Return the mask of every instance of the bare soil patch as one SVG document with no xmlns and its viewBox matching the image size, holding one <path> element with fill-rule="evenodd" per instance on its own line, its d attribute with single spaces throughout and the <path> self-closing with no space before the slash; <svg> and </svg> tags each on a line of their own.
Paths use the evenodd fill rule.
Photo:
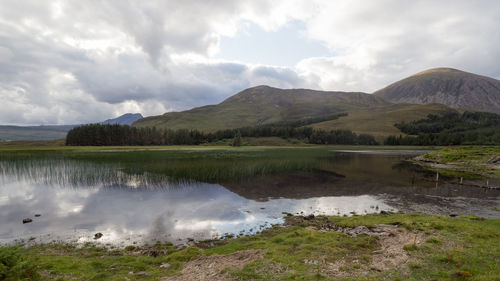
<svg viewBox="0 0 500 281">
<path fill-rule="evenodd" d="M 245 250 L 226 255 L 201 256 L 185 264 L 183 269 L 180 275 L 165 277 L 160 280 L 171 281 L 176 280 L 180 281 L 203 280 L 228 280 L 227 274 L 220 272 L 226 268 L 240 268 L 252 261 L 262 258 L 262 250 Z"/>
</svg>

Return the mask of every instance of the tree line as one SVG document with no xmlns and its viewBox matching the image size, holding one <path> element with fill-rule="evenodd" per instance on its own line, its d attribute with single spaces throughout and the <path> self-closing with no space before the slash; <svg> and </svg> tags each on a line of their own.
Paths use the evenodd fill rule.
<svg viewBox="0 0 500 281">
<path fill-rule="evenodd" d="M 69 131 L 66 138 L 66 145 L 81 146 L 99 146 L 122 145 L 196 145 L 215 142 L 222 140 L 244 137 L 270 137 L 291 138 L 300 140 L 306 143 L 317 144 L 349 144 L 372 145 L 378 144 L 372 135 L 364 134 L 358 135 L 351 131 L 347 130 L 324 130 L 307 127 L 277 126 L 262 126 L 246 127 L 235 129 L 219 130 L 215 132 L 207 133 L 196 130 L 180 129 L 175 130 L 150 127 L 139 128 L 126 125 L 108 124 L 90 124 L 76 127 Z"/>
<path fill-rule="evenodd" d="M 426 118 L 407 123 L 403 122 L 394 125 L 408 136 L 389 136 L 384 140 L 384 144 L 389 145 L 485 145 L 500 145 L 500 114 L 484 112 L 464 112 L 463 114 L 455 113 L 446 114 L 441 116 L 429 114 Z"/>
</svg>

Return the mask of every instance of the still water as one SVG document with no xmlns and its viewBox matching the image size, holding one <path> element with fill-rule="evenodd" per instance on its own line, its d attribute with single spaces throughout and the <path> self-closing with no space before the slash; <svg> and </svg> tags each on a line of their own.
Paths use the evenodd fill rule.
<svg viewBox="0 0 500 281">
<path fill-rule="evenodd" d="M 236 157 L 221 155 L 178 157 L 173 161 L 167 153 L 163 158 L 149 154 L 138 154 L 128 157 L 131 152 L 109 152 L 92 158 L 39 156 L 15 157 L 0 157 L 0 244 L 22 240 L 31 243 L 44 243 L 53 241 L 80 242 L 92 241 L 96 232 L 104 234 L 97 242 L 110 243 L 119 246 L 167 241 L 182 243 L 191 238 L 198 240 L 213 238 L 228 234 L 250 234 L 283 221 L 284 213 L 340 215 L 364 214 L 384 211 L 412 211 L 444 214 L 475 215 L 487 217 L 500 217 L 500 190 L 489 189 L 453 183 L 455 179 L 442 177 L 439 183 L 434 182 L 435 174 L 405 160 L 424 152 L 414 151 L 324 151 L 281 158 L 272 156 L 260 157 L 251 152 Z M 32 223 L 22 224 L 23 218 L 32 218 Z M 482 180 L 470 180 L 465 183 L 476 183 Z"/>
</svg>

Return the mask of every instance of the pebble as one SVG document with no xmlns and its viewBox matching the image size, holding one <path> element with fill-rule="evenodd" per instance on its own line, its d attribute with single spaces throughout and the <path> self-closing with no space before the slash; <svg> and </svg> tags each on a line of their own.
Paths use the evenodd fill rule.
<svg viewBox="0 0 500 281">
<path fill-rule="evenodd" d="M 171 265 L 168 263 L 164 263 L 160 265 L 160 268 L 169 268 Z"/>
</svg>

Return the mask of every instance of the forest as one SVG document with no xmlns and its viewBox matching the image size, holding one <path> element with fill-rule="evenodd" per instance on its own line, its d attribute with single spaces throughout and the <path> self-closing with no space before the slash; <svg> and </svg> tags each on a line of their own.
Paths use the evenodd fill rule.
<svg viewBox="0 0 500 281">
<path fill-rule="evenodd" d="M 211 143 L 223 140 L 232 139 L 237 136 L 246 137 L 278 137 L 286 139 L 297 139 L 303 142 L 313 144 L 345 144 L 376 145 L 378 144 L 372 135 L 362 134 L 358 135 L 351 131 L 347 130 L 333 130 L 329 131 L 303 127 L 268 125 L 222 130 L 211 133 L 205 133 L 197 130 L 179 129 L 175 130 L 171 129 L 160 129 L 153 127 L 138 128 L 125 125 L 90 124 L 73 128 L 68 133 L 66 139 L 66 145 L 75 146 L 99 146 L 122 145 L 195 145 Z"/>
<path fill-rule="evenodd" d="M 384 140 L 384 145 L 500 145 L 500 114 L 481 112 L 464 112 L 463 114 L 455 113 L 446 114 L 441 116 L 435 115 L 428 115 L 426 118 L 406 123 L 405 122 L 394 124 L 398 129 L 408 135 L 390 136 Z"/>
</svg>

